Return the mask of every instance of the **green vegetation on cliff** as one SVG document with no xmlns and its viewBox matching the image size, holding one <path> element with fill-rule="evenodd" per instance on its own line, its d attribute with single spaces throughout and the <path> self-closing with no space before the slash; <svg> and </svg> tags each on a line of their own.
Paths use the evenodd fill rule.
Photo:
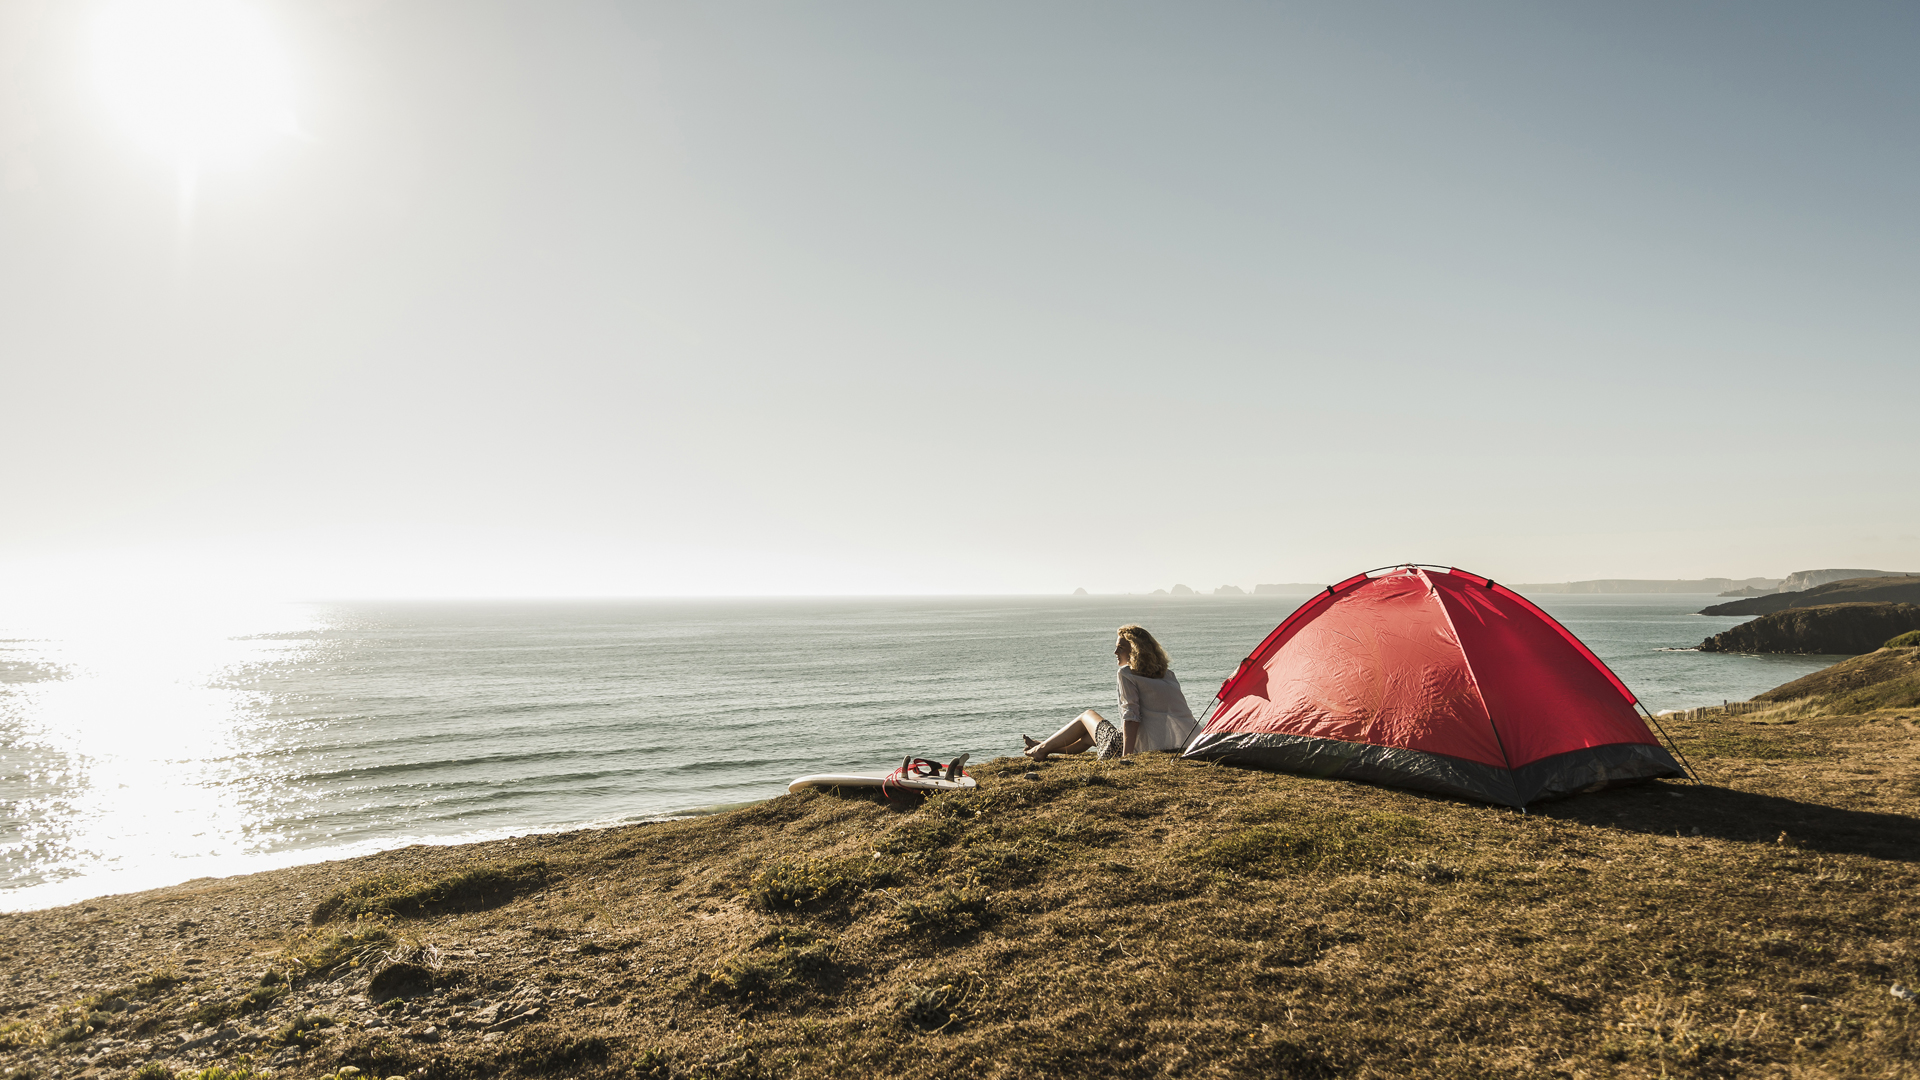
<svg viewBox="0 0 1920 1080">
<path fill-rule="evenodd" d="M 1849 717 L 1882 709 L 1904 709 L 1920 707 L 1920 647 L 1887 647 L 1866 655 L 1858 656 L 1756 696 L 1755 701 L 1776 702 L 1804 702 L 1818 706 L 1822 712 Z"/>
</svg>

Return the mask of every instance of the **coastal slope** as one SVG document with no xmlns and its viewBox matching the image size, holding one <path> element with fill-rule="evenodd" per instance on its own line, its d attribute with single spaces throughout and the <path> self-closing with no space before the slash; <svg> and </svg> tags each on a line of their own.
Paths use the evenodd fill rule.
<svg viewBox="0 0 1920 1080">
<path fill-rule="evenodd" d="M 1906 709 L 1920 707 L 1920 646 L 1882 648 L 1815 672 L 1757 696 L 1756 701 L 1779 703 L 1814 701 L 1827 713 L 1838 715 L 1860 714 L 1880 709 Z"/>
<path fill-rule="evenodd" d="M 270 1063 L 280 1078 L 333 1076 L 343 1067 L 431 1080 L 495 1077 L 1056 1077 L 1901 1075 L 1920 1054 L 1916 1004 L 1891 992 L 1920 982 L 1920 732 L 1906 706 L 1840 716 L 1801 701 L 1786 720 L 1709 715 L 1669 727 L 1707 784 L 1655 782 L 1537 806 L 1527 814 L 1367 785 L 1188 763 L 1157 754 L 1118 764 L 1064 759 L 1035 770 L 1016 757 L 981 766 L 978 790 L 926 798 L 804 793 L 705 818 L 453 847 L 421 847 L 0 917 L 6 972 L 0 1067 L 9 1077 L 167 1075 L 219 1065 L 239 1077 Z"/>
</svg>

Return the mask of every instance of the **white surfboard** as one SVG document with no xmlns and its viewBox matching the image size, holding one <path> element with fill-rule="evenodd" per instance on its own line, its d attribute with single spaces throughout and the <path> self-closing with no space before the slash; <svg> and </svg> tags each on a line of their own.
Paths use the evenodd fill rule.
<svg viewBox="0 0 1920 1080">
<path fill-rule="evenodd" d="M 971 776 L 963 776 L 953 781 L 937 778 L 895 778 L 883 773 L 868 774 L 818 774 L 799 777 L 789 784 L 790 793 L 812 788 L 855 787 L 882 787 L 924 791 L 942 791 L 972 788 L 978 786 Z"/>
<path fill-rule="evenodd" d="M 900 767 L 886 773 L 818 774 L 800 777 L 789 784 L 789 793 L 809 789 L 827 789 L 839 787 L 876 787 L 890 791 L 896 789 L 928 792 L 958 790 L 977 786 L 976 781 L 963 770 L 969 755 L 963 754 L 943 768 L 938 762 L 922 758 L 910 758 Z"/>
</svg>

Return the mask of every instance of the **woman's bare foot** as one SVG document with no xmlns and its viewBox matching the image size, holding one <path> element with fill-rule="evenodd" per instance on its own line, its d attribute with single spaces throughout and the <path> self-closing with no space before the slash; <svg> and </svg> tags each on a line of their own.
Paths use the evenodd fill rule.
<svg viewBox="0 0 1920 1080">
<path fill-rule="evenodd" d="M 1039 740 L 1034 739 L 1029 736 L 1022 734 L 1021 736 L 1025 749 L 1029 751 L 1041 744 Z"/>
<path fill-rule="evenodd" d="M 1044 748 L 1044 743 L 1034 742 L 1023 752 L 1025 756 L 1036 762 L 1043 762 L 1048 760 L 1050 755 Z"/>
</svg>

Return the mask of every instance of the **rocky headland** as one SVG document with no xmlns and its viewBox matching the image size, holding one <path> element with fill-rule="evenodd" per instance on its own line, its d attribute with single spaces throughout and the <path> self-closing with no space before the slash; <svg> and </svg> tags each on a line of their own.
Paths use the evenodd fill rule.
<svg viewBox="0 0 1920 1080">
<path fill-rule="evenodd" d="M 1834 604 L 1863 602 L 1920 603 L 1920 575 L 1893 575 L 1880 577 L 1842 579 L 1795 592 L 1774 593 L 1746 598 L 1704 608 L 1698 614 L 1718 616 L 1764 615 L 1793 608 L 1803 608 Z"/>
<path fill-rule="evenodd" d="M 1699 647 L 1704 652 L 1818 654 L 1852 655 L 1871 652 L 1882 647 L 1892 638 L 1907 631 L 1920 630 L 1920 605 L 1905 603 L 1834 603 L 1810 607 L 1796 607 L 1762 616 L 1705 639 Z"/>
<path fill-rule="evenodd" d="M 1780 593 L 1799 592 L 1832 582 L 1849 579 L 1864 578 L 1913 576 L 1891 571 L 1863 569 L 1836 569 L 1795 571 L 1785 579 L 1770 586 L 1763 587 L 1750 584 L 1742 588 L 1725 591 L 1717 594 L 1724 597 L 1738 596 L 1743 597 Z"/>
</svg>

